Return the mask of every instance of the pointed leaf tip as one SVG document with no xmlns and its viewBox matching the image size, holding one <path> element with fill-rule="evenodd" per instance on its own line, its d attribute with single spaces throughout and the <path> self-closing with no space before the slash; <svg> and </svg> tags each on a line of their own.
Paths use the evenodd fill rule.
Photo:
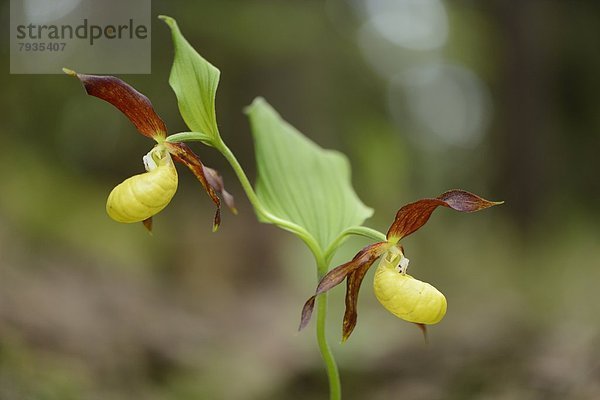
<svg viewBox="0 0 600 400">
<path fill-rule="evenodd" d="M 263 105 L 268 105 L 268 104 L 264 98 L 260 96 L 256 97 L 255 97 L 251 104 L 250 104 L 245 107 L 244 106 L 243 112 L 247 115 L 248 115 L 257 107 L 259 107 Z"/>
<path fill-rule="evenodd" d="M 67 74 L 68 75 L 73 77 L 77 77 L 77 73 L 73 70 L 69 69 L 65 67 L 62 68 L 63 73 Z"/>
<path fill-rule="evenodd" d="M 168 24 L 174 23 L 174 19 L 172 17 L 164 15 L 158 15 L 157 18 L 163 21 Z"/>
</svg>

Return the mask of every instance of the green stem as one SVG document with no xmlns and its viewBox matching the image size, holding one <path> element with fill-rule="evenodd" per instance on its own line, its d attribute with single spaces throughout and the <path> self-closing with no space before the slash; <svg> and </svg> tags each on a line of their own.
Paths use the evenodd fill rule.
<svg viewBox="0 0 600 400">
<path fill-rule="evenodd" d="M 327 340 L 326 333 L 327 299 L 327 292 L 317 296 L 317 339 L 320 352 L 326 368 L 329 382 L 330 396 L 330 400 L 341 400 L 341 383 L 338 368 L 331 349 Z M 328 264 L 323 257 L 315 257 L 317 264 L 318 275 L 319 281 L 328 271 Z"/>
<path fill-rule="evenodd" d="M 386 235 L 374 229 L 364 226 L 356 226 L 347 229 L 344 234 L 348 235 L 352 234 L 355 235 L 362 236 L 376 240 L 381 242 L 386 240 Z"/>
<path fill-rule="evenodd" d="M 340 246 L 345 240 L 348 236 L 352 235 L 356 235 L 365 237 L 376 240 L 380 242 L 386 241 L 386 235 L 374 229 L 362 226 L 354 226 L 356 227 L 351 227 L 343 231 L 329 246 L 324 253 L 324 257 L 327 263 L 329 264 L 335 253 Z"/>
<path fill-rule="evenodd" d="M 303 228 L 289 221 L 281 219 L 267 211 L 263 206 L 245 173 L 234 154 L 226 145 L 223 141 L 213 147 L 220 151 L 230 164 L 242 186 L 249 200 L 256 212 L 259 219 L 266 219 L 271 223 L 275 224 L 283 229 L 296 234 L 302 239 L 316 257 L 322 257 L 322 251 L 316 240 Z"/>
<path fill-rule="evenodd" d="M 263 207 L 243 169 L 239 163 L 237 159 L 231 150 L 226 146 L 224 142 L 221 142 L 216 148 L 220 151 L 227 160 L 236 174 L 250 202 L 259 216 L 263 216 L 266 212 Z"/>
</svg>

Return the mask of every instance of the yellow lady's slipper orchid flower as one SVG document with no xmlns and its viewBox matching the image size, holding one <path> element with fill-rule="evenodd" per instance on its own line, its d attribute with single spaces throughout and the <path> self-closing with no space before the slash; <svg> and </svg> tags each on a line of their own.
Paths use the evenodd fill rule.
<svg viewBox="0 0 600 400">
<path fill-rule="evenodd" d="M 116 77 L 80 74 L 63 67 L 64 72 L 79 79 L 89 95 L 99 98 L 111 104 L 121 111 L 135 126 L 139 133 L 156 141 L 158 145 L 144 158 L 147 172 L 127 179 L 112 191 L 107 202 L 107 212 L 115 221 L 127 223 L 143 222 L 147 229 L 152 230 L 152 216 L 158 213 L 170 202 L 177 188 L 177 173 L 172 160 L 180 162 L 188 167 L 200 182 L 217 208 L 213 221 L 213 230 L 217 229 L 221 221 L 220 213 L 221 201 L 217 194 L 219 193 L 232 212 L 236 213 L 233 197 L 225 190 L 222 178 L 216 171 L 203 165 L 199 157 L 184 143 L 171 143 L 166 141 L 167 127 L 160 117 L 155 112 L 149 99 L 129 85 Z"/>
<path fill-rule="evenodd" d="M 408 260 L 404 255 L 403 247 L 399 244 L 400 240 L 421 228 L 428 220 L 435 209 L 440 206 L 463 212 L 474 212 L 503 203 L 501 202 L 491 202 L 471 193 L 460 190 L 451 190 L 435 198 L 422 199 L 402 207 L 398 212 L 386 236 L 386 241 L 373 244 L 362 249 L 352 260 L 333 269 L 320 280 L 314 295 L 307 300 L 302 311 L 300 329 L 304 328 L 310 320 L 316 297 L 336 286 L 345 279 L 347 280 L 346 305 L 342 329 L 342 340 L 346 341 L 356 326 L 358 295 L 361 283 L 368 270 L 376 260 L 383 256 L 374 278 L 374 292 L 381 304 L 390 312 L 400 318 L 418 325 L 426 335 L 426 325 L 438 323 L 446 313 L 447 303 L 443 294 L 430 284 L 418 280 L 407 274 Z"/>
<path fill-rule="evenodd" d="M 178 186 L 178 177 L 176 169 L 169 153 L 162 145 L 156 145 L 144 158 L 144 162 L 147 172 L 128 178 L 113 189 L 108 198 L 106 208 L 107 212 L 111 218 L 118 222 L 129 223 L 142 222 L 162 211 L 169 203 L 175 194 Z"/>
</svg>

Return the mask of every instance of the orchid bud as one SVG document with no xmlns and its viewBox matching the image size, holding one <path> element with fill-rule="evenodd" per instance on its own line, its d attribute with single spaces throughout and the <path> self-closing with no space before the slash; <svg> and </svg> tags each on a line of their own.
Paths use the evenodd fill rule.
<svg viewBox="0 0 600 400">
<path fill-rule="evenodd" d="M 162 145 L 156 145 L 144 158 L 144 164 L 147 172 L 130 177 L 114 188 L 108 198 L 106 208 L 108 215 L 116 221 L 124 223 L 132 223 L 144 221 L 158 213 L 167 206 L 175 194 L 178 184 L 178 175 L 170 154 Z"/>
<path fill-rule="evenodd" d="M 419 324 L 436 324 L 444 317 L 447 307 L 446 299 L 442 293 L 428 283 L 420 281 L 407 274 L 408 261 L 398 247 L 392 247 L 385 255 L 380 262 L 374 277 L 374 292 L 380 303 L 391 313 L 404 320 Z"/>
</svg>

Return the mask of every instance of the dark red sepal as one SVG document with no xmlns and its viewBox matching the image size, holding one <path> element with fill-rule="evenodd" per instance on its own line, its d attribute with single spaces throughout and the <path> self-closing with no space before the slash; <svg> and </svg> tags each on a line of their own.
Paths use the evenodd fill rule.
<svg viewBox="0 0 600 400">
<path fill-rule="evenodd" d="M 314 295 L 307 300 L 303 308 L 301 315 L 301 320 L 299 330 L 303 329 L 307 325 L 310 320 L 314 306 L 315 297 L 327 291 L 336 286 L 352 273 L 363 266 L 367 265 L 365 272 L 372 265 L 374 261 L 382 255 L 390 246 L 387 242 L 380 242 L 368 246 L 362 249 L 352 260 L 333 269 L 326 274 L 319 282 Z M 358 287 L 352 292 L 358 294 Z M 360 284 L 360 282 L 356 281 L 354 283 Z"/>
<path fill-rule="evenodd" d="M 213 231 L 217 230 L 221 221 L 221 203 L 214 187 L 210 183 L 209 179 L 206 174 L 206 168 L 203 164 L 198 156 L 184 143 L 176 143 L 164 142 L 164 144 L 175 160 L 187 166 L 200 182 L 207 193 L 215 205 L 216 206 L 216 210 L 213 222 Z"/>
<path fill-rule="evenodd" d="M 166 125 L 156 113 L 149 99 L 131 86 L 118 78 L 111 76 L 104 76 L 80 74 L 68 69 L 63 69 L 64 72 L 71 76 L 76 76 L 82 83 L 87 93 L 106 101 L 114 106 L 127 116 L 141 134 L 156 140 L 160 138 L 165 139 L 167 130 Z"/>
<path fill-rule="evenodd" d="M 447 207 L 460 212 L 473 212 L 504 203 L 502 202 L 494 202 L 486 200 L 474 194 L 461 190 L 451 190 L 435 198 L 422 199 L 404 206 L 397 213 L 395 219 L 388 231 L 387 236 L 388 241 L 396 242 L 420 229 L 428 220 L 435 209 L 440 206 Z"/>
<path fill-rule="evenodd" d="M 349 337 L 355 328 L 357 321 L 357 309 L 358 297 L 361 284 L 367 272 L 376 260 L 376 258 L 372 258 L 355 270 L 348 274 L 346 281 L 347 285 L 345 299 L 345 310 L 342 327 L 342 342 L 345 342 Z"/>
<path fill-rule="evenodd" d="M 203 166 L 205 176 L 208 182 L 213 188 L 217 192 L 220 194 L 223 200 L 233 214 L 237 214 L 237 210 L 235 206 L 234 197 L 230 193 L 225 190 L 224 183 L 222 176 L 215 170 L 206 166 Z"/>
</svg>

